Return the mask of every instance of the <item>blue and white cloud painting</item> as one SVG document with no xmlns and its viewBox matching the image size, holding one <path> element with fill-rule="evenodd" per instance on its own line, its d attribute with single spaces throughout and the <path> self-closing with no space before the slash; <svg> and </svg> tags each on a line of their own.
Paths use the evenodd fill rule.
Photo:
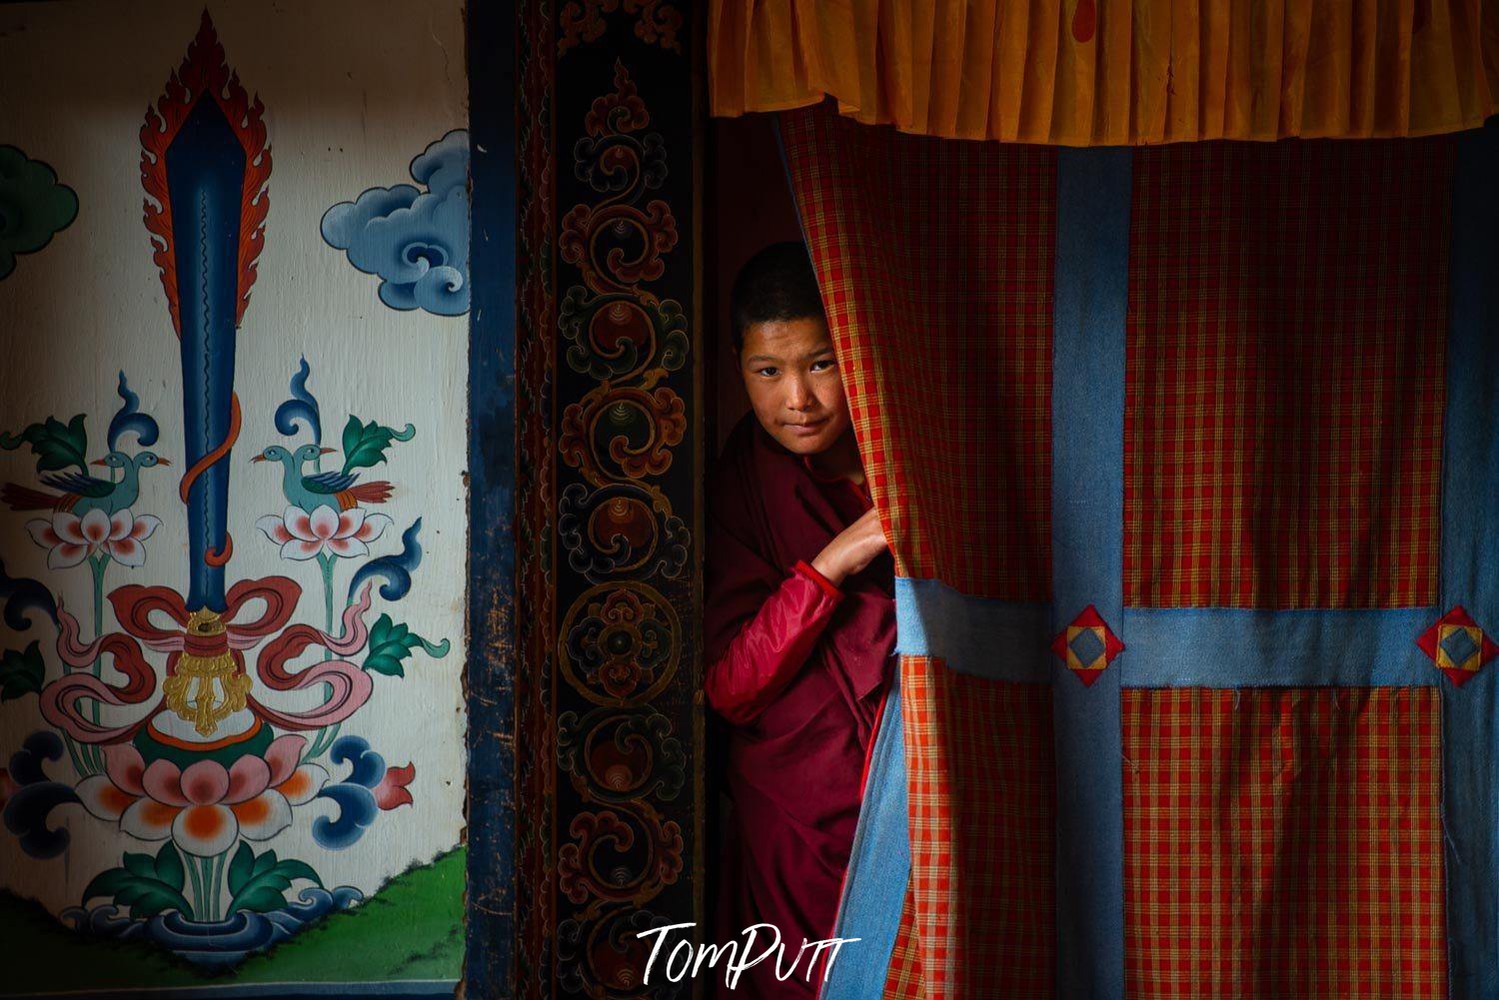
<svg viewBox="0 0 1499 1000">
<path fill-rule="evenodd" d="M 410 175 L 422 188 L 407 183 L 366 189 L 355 201 L 335 203 L 321 218 L 321 234 L 327 244 L 346 253 L 350 263 L 360 271 L 380 276 L 379 299 L 396 310 L 422 309 L 437 315 L 457 316 L 469 309 L 469 202 L 467 188 L 469 141 L 467 130 L 454 129 L 430 145 L 411 162 Z"/>
</svg>

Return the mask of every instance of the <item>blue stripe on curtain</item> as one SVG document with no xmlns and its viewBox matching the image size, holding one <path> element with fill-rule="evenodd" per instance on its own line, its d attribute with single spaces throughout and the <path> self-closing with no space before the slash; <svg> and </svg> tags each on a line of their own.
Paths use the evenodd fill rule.
<svg viewBox="0 0 1499 1000">
<path fill-rule="evenodd" d="M 994 680 L 1024 683 L 1046 683 L 1050 678 L 1052 659 L 1047 647 L 1050 637 L 1050 606 L 1043 604 L 1008 603 L 965 595 L 939 580 L 903 578 L 896 579 L 897 651 L 905 655 L 942 657 L 951 670 Z"/>
<path fill-rule="evenodd" d="M 1490 636 L 1499 635 L 1499 252 L 1499 187 L 1494 183 L 1499 162 L 1499 131 L 1494 124 L 1460 137 L 1454 175 L 1450 317 L 1442 502 L 1441 613 L 1461 604 Z M 1493 798 L 1499 785 L 1499 732 L 1499 661 L 1493 661 L 1459 689 L 1444 683 L 1444 814 L 1446 830 L 1447 923 L 1449 936 L 1449 989 L 1454 1000 L 1499 996 L 1499 914 L 1495 914 L 1499 880 L 1499 811 Z"/>
<path fill-rule="evenodd" d="M 898 671 L 895 672 L 870 761 L 870 770 L 845 882 L 835 936 L 860 940 L 844 948 L 829 975 L 823 999 L 879 997 L 883 992 L 889 961 L 897 934 L 910 871 L 910 852 L 904 742 Z"/>
<path fill-rule="evenodd" d="M 1133 640 L 1123 629 L 1123 443 L 1125 391 L 1125 321 L 1127 304 L 1132 155 L 1130 149 L 1062 149 L 1058 155 L 1052 423 L 1053 481 L 1052 487 L 1053 633 L 1060 631 L 1090 604 L 1127 645 Z M 1088 687 L 1057 661 L 1053 669 L 1057 797 L 1057 995 L 1063 997 L 1120 998 L 1124 984 L 1123 811 L 1120 677 L 1131 653 L 1126 651 Z"/>
<path fill-rule="evenodd" d="M 1431 607 L 1406 609 L 1333 611 L 1313 610 L 1264 611 L 1211 608 L 1171 609 L 1128 608 L 1123 615 L 1129 665 L 1122 676 L 1125 687 L 1200 687 L 1225 688 L 1265 686 L 1431 686 L 1445 680 L 1414 642 L 1443 612 Z"/>
</svg>

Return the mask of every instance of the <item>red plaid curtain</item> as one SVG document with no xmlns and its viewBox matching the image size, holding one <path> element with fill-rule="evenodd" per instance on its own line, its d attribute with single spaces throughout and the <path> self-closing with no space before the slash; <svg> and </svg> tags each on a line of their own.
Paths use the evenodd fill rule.
<svg viewBox="0 0 1499 1000">
<path fill-rule="evenodd" d="M 898 576 L 941 579 L 969 594 L 999 599 L 1045 601 L 1050 595 L 1050 468 L 1052 277 L 1054 265 L 1055 153 L 1047 148 L 981 143 L 946 143 L 864 127 L 821 110 L 782 115 L 784 141 L 805 232 L 819 277 L 871 486 L 894 548 Z"/>
<path fill-rule="evenodd" d="M 1126 363 L 1129 423 L 1125 430 L 1125 604 L 1144 607 L 1375 608 L 1433 604 L 1437 592 L 1438 533 L 1452 142 L 1439 139 L 1401 142 L 1197 143 L 1143 151 L 1135 157 Z"/>
<path fill-rule="evenodd" d="M 1438 607 L 1452 141 L 1436 139 L 1373 143 L 1192 144 L 1133 153 L 1123 357 L 1122 499 L 1119 625 L 1129 612 L 1215 611 L 1397 613 Z M 1124 793 L 1116 841 L 1098 843 L 1098 857 L 1123 852 L 1123 994 L 1133 996 L 1445 996 L 1447 979 L 1442 842 L 1442 693 L 1437 672 L 1379 686 L 1325 687 L 1308 660 L 1270 665 L 1293 680 L 1279 689 L 1240 682 L 1122 686 L 1106 752 L 1118 758 Z M 857 124 L 824 106 L 781 115 L 787 165 L 826 305 L 872 490 L 903 579 L 938 583 L 968 599 L 1014 607 L 1052 602 L 1054 314 L 1058 265 L 1058 154 L 1053 148 L 924 138 Z M 1052 684 L 993 679 L 1006 671 L 955 670 L 938 655 L 903 655 L 900 668 L 911 871 L 884 987 L 888 998 L 1058 995 L 1057 849 L 1059 744 L 1080 736 L 1057 728 Z M 997 641 L 979 648 L 993 662 L 1035 654 Z"/>
<path fill-rule="evenodd" d="M 1046 602 L 1050 596 L 1052 277 L 1054 265 L 1055 153 L 1047 148 L 980 143 L 958 144 L 876 130 L 815 109 L 782 116 L 783 135 L 792 181 L 827 308 L 869 481 L 902 577 L 939 580 L 969 595 L 1015 602 Z M 905 655 L 900 663 L 910 800 L 911 872 L 905 915 L 887 990 L 890 996 L 1050 996 L 1054 962 L 1054 802 L 1052 710 L 1049 685 L 1013 683 L 954 673 L 942 661 Z"/>
</svg>

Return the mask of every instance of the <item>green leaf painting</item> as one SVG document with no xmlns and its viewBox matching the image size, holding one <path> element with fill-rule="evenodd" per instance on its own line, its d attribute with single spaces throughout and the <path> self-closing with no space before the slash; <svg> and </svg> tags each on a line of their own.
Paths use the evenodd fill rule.
<svg viewBox="0 0 1499 1000">
<path fill-rule="evenodd" d="M 400 432 L 372 421 L 365 425 L 356 416 L 351 415 L 342 432 L 342 447 L 344 455 L 343 472 L 347 473 L 354 469 L 374 466 L 386 461 L 386 451 L 394 441 L 410 441 L 415 435 L 415 426 L 409 423 Z"/>
<path fill-rule="evenodd" d="M 31 693 L 39 693 L 44 680 L 45 668 L 38 641 L 32 641 L 24 651 L 6 650 L 0 658 L 0 702 L 12 700 Z"/>
<path fill-rule="evenodd" d="M 369 653 L 364 662 L 364 669 L 388 676 L 404 677 L 403 661 L 420 645 L 430 656 L 438 658 L 445 656 L 451 646 L 447 639 L 436 645 L 410 630 L 406 624 L 394 622 L 388 614 L 382 614 L 371 628 L 368 645 Z"/>
<path fill-rule="evenodd" d="M 31 424 L 18 434 L 0 433 L 0 449 L 13 450 L 27 443 L 37 457 L 37 472 L 54 471 L 76 466 L 80 471 L 87 472 L 85 414 L 76 415 L 65 425 L 50 415 L 44 422 Z"/>
<path fill-rule="evenodd" d="M 243 909 L 258 912 L 270 912 L 284 908 L 286 904 L 284 893 L 295 879 L 307 879 L 321 888 L 323 884 L 316 871 L 304 862 L 295 859 L 279 860 L 274 850 L 256 856 L 249 844 L 242 842 L 228 866 L 227 883 L 233 898 L 228 911 L 233 913 Z"/>
<path fill-rule="evenodd" d="M 182 858 L 174 845 L 168 841 L 156 855 L 125 853 L 123 866 L 103 871 L 89 883 L 83 894 L 84 902 L 99 896 L 111 898 L 116 905 L 129 907 L 133 919 L 146 918 L 174 909 L 192 919 L 194 911 L 182 893 L 185 877 L 185 869 Z"/>
</svg>

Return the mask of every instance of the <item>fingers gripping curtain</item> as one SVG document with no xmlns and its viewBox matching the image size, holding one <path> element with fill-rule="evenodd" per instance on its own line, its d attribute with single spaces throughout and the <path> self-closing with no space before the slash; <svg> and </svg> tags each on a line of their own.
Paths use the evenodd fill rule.
<svg viewBox="0 0 1499 1000">
<path fill-rule="evenodd" d="M 1499 384 L 1493 317 L 1499 315 L 1499 198 L 1485 180 L 1499 162 L 1499 129 L 1450 138 L 1354 143 L 1208 144 L 1089 150 L 948 141 L 859 125 L 825 105 L 780 115 L 788 171 L 817 273 L 874 499 L 896 558 L 899 680 L 881 723 L 837 931 L 851 938 L 824 997 L 1312 995 L 1489 996 L 1499 983 L 1494 885 L 1499 849 L 1495 771 L 1499 678 L 1473 673 L 1498 654 L 1499 602 L 1499 449 L 1489 423 Z"/>
</svg>

